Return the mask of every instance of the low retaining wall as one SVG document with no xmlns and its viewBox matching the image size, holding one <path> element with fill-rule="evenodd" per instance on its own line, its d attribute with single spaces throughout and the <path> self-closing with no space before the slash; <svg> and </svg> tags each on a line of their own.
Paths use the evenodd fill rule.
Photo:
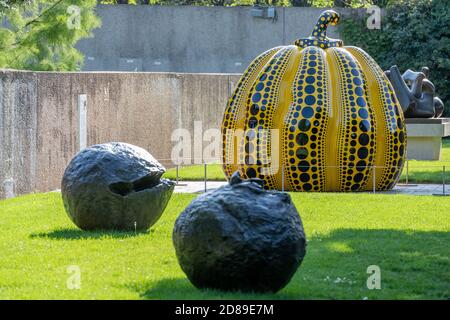
<svg viewBox="0 0 450 320">
<path fill-rule="evenodd" d="M 136 73 L 80 72 L 74 73 L 36 72 L 0 70 L 0 198 L 34 192 L 43 192 L 59 188 L 62 175 L 67 164 L 80 149 L 79 132 L 80 125 L 78 105 L 79 95 L 86 94 L 87 100 L 86 126 L 87 130 L 87 145 L 113 141 L 123 141 L 143 147 L 149 151 L 158 159 L 169 159 L 174 144 L 171 140 L 172 132 L 178 128 L 185 128 L 190 132 L 194 132 L 194 121 L 201 121 L 204 130 L 211 128 L 219 128 L 227 99 L 239 78 L 238 74 Z M 171 163 L 164 161 L 166 166 Z"/>
</svg>

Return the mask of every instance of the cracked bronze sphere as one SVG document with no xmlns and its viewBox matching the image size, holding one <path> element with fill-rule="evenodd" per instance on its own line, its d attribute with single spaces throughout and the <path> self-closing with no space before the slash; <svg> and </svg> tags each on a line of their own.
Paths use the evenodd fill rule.
<svg viewBox="0 0 450 320">
<path fill-rule="evenodd" d="M 145 150 L 139 147 L 124 143 L 114 142 L 95 145 L 83 150 L 74 157 L 66 169 L 63 177 L 61 191 L 65 209 L 71 220 L 80 228 L 84 230 L 148 230 L 161 216 L 172 194 L 174 187 L 174 182 L 160 178 L 165 171 L 164 167 Z"/>
</svg>

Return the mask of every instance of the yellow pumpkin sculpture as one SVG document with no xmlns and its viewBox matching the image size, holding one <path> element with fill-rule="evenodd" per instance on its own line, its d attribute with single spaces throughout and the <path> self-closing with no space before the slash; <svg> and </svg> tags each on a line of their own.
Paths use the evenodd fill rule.
<svg viewBox="0 0 450 320">
<path fill-rule="evenodd" d="M 338 24 L 339 15 L 330 9 L 321 14 L 310 38 L 296 40 L 294 45 L 277 47 L 264 52 L 253 61 L 242 76 L 226 108 L 222 125 L 224 171 L 228 179 L 236 169 L 246 178 L 262 178 L 267 189 L 280 189 L 298 191 L 350 191 L 371 190 L 375 186 L 377 190 L 389 190 L 396 184 L 403 167 L 406 148 L 406 136 L 403 114 L 390 83 L 382 70 L 368 54 L 359 48 L 350 46 L 343 46 L 343 41 L 326 37 L 327 26 Z"/>
</svg>

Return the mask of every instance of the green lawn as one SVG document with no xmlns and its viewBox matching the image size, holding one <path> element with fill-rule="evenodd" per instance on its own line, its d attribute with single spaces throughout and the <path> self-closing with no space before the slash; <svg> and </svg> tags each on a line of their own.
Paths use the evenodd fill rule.
<svg viewBox="0 0 450 320">
<path fill-rule="evenodd" d="M 446 138 L 448 139 L 443 139 L 442 146 L 441 157 L 441 161 L 425 161 L 409 160 L 409 175 L 408 182 L 411 183 L 442 183 L 443 180 L 442 175 L 443 170 L 443 166 L 446 166 L 446 178 L 445 176 L 446 183 L 450 183 L 450 139 Z M 402 173 L 401 182 L 405 182 L 406 178 L 406 166 Z"/>
<path fill-rule="evenodd" d="M 445 197 L 367 194 L 323 194 L 303 193 L 291 194 L 301 215 L 309 242 L 304 262 L 288 286 L 277 294 L 260 295 L 256 294 L 229 293 L 207 290 L 198 290 L 191 285 L 178 266 L 171 240 L 172 230 L 175 218 L 195 196 L 191 194 L 174 194 L 163 216 L 149 233 L 84 232 L 77 229 L 64 214 L 59 192 L 26 196 L 0 201 L 0 299 L 207 299 L 226 298 L 313 299 L 317 298 L 352 299 L 448 299 L 450 295 L 450 198 Z M 368 265 L 378 265 L 381 269 L 381 290 L 369 290 L 366 286 Z M 66 283 L 69 276 L 66 268 L 71 265 L 78 265 L 81 271 L 81 290 L 68 290 Z"/>
<path fill-rule="evenodd" d="M 181 181 L 195 181 L 204 180 L 205 174 L 205 170 L 204 165 L 189 165 L 185 166 L 180 166 L 178 170 L 178 179 Z M 225 176 L 221 164 L 217 163 L 207 164 L 206 175 L 208 180 L 213 181 L 225 181 Z M 177 177 L 176 172 L 176 168 L 169 168 L 164 175 L 164 177 L 175 181 Z"/>
<path fill-rule="evenodd" d="M 443 139 L 443 147 L 440 161 L 425 161 L 409 160 L 409 166 L 408 183 L 442 183 L 442 176 L 443 166 L 446 165 L 446 183 L 450 183 L 450 139 Z M 183 166 L 179 167 L 179 172 L 178 176 L 180 181 L 194 181 L 203 180 L 205 175 L 204 169 L 204 165 L 191 165 L 189 166 Z M 220 181 L 225 179 L 221 164 L 214 163 L 207 165 L 207 179 L 213 181 Z M 169 168 L 164 176 L 170 179 L 176 180 L 176 168 Z M 405 183 L 406 181 L 406 165 L 400 178 L 400 182 Z"/>
</svg>

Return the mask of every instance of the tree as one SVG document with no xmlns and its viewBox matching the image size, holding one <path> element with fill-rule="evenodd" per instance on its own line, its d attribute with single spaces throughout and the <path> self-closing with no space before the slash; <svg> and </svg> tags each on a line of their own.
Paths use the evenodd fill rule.
<svg viewBox="0 0 450 320">
<path fill-rule="evenodd" d="M 2 12 L 6 10 L 11 9 L 20 5 L 23 5 L 32 1 L 28 0 L 0 0 L 0 12 Z"/>
<path fill-rule="evenodd" d="M 291 0 L 292 6 L 297 7 L 307 7 L 311 6 L 311 2 L 313 1 L 309 0 Z"/>
<path fill-rule="evenodd" d="M 16 2 L 15 6 L 8 6 L 2 13 L 2 27 L 0 27 L 0 67 L 31 70 L 58 70 L 62 71 L 79 70 L 83 62 L 83 56 L 74 46 L 80 39 L 91 36 L 91 31 L 100 25 L 100 19 L 95 15 L 94 10 L 97 0 L 32 0 L 25 4 Z"/>
<path fill-rule="evenodd" d="M 307 7 L 347 7 L 356 8 L 367 7 L 374 4 L 383 7 L 387 6 L 388 4 L 404 0 L 99 0 L 99 4 L 130 4 L 134 5 L 139 4 L 162 5 L 169 5 L 173 6 L 180 5 L 219 6 L 235 6 L 239 5 L 244 6 L 258 5 L 269 6 L 284 6 Z"/>
<path fill-rule="evenodd" d="M 398 0 L 389 2 L 382 23 L 382 29 L 368 31 L 366 18 L 356 17 L 343 19 L 339 27 L 344 42 L 360 47 L 370 54 L 385 71 L 393 65 L 397 65 L 402 72 L 408 69 L 419 70 L 425 66 L 430 68 L 430 79 L 436 87 L 436 94 L 444 101 L 445 109 L 444 116 L 450 116 L 450 58 L 450 28 L 450 7 L 447 0 Z"/>
</svg>

